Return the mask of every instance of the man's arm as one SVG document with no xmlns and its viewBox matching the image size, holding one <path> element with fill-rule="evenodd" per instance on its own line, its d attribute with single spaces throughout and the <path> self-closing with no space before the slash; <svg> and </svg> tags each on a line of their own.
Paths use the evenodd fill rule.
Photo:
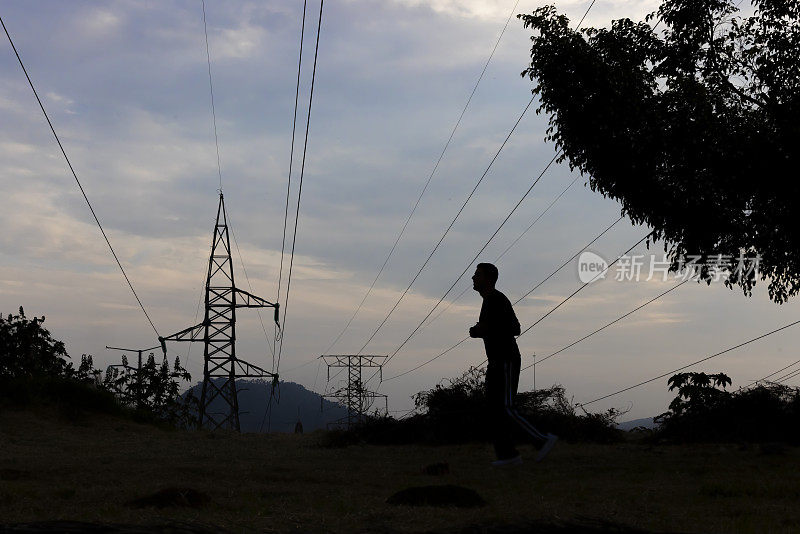
<svg viewBox="0 0 800 534">
<path fill-rule="evenodd" d="M 484 330 L 479 321 L 474 326 L 470 327 L 469 332 L 470 337 L 475 338 L 484 338 Z"/>
<path fill-rule="evenodd" d="M 521 331 L 521 327 L 519 322 L 512 307 L 509 307 L 510 311 L 511 335 L 515 337 L 520 335 Z"/>
</svg>

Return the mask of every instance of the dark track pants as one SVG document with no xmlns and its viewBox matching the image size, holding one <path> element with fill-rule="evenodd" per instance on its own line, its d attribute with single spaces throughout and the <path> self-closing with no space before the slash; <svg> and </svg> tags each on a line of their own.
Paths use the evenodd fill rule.
<svg viewBox="0 0 800 534">
<path fill-rule="evenodd" d="M 520 415 L 514 406 L 514 399 L 517 392 L 520 372 L 520 359 L 516 358 L 509 361 L 490 361 L 487 367 L 486 378 L 486 387 L 489 406 L 489 414 L 495 451 L 498 459 L 506 459 L 515 457 L 519 454 L 513 443 L 513 425 L 517 425 L 530 435 L 535 444 L 539 446 L 546 440 L 546 436 Z"/>
</svg>

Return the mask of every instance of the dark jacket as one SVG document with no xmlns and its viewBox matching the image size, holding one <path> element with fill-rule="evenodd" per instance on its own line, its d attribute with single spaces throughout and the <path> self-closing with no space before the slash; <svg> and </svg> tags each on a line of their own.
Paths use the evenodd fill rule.
<svg viewBox="0 0 800 534">
<path fill-rule="evenodd" d="M 494 289 L 484 297 L 479 318 L 479 337 L 483 337 L 487 358 L 490 362 L 497 361 L 505 361 L 520 358 L 520 352 L 515 337 L 520 334 L 520 324 L 507 297 L 496 289 Z"/>
</svg>

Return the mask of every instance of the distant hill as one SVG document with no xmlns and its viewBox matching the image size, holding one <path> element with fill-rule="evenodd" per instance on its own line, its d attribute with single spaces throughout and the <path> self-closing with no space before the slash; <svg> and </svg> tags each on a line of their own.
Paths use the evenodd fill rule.
<svg viewBox="0 0 800 534">
<path fill-rule="evenodd" d="M 644 427 L 649 429 L 653 429 L 657 426 L 652 417 L 648 418 L 644 418 L 618 423 L 617 422 L 617 427 L 621 430 L 628 431 L 636 427 Z"/>
<path fill-rule="evenodd" d="M 319 429 L 325 429 L 327 424 L 347 416 L 347 410 L 342 405 L 323 399 L 317 393 L 308 390 L 301 385 L 293 382 L 280 381 L 278 395 L 272 404 L 270 432 L 293 432 L 298 420 L 302 422 L 304 433 Z M 238 398 L 240 413 L 241 432 L 266 432 L 270 418 L 264 419 L 269 400 L 271 385 L 265 381 L 237 380 Z M 211 411 L 222 412 L 228 408 L 221 399 L 217 398 L 211 404 Z M 202 384 L 198 383 L 191 388 L 196 396 L 200 397 Z"/>
</svg>

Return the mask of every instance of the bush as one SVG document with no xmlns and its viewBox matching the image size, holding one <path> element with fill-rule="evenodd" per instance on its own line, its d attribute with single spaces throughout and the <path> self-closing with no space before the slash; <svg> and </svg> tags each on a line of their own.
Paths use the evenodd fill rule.
<svg viewBox="0 0 800 534">
<path fill-rule="evenodd" d="M 126 409 L 140 420 L 165 422 L 171 425 L 186 427 L 194 425 L 197 401 L 190 393 L 184 397 L 179 394 L 178 380 L 192 380 L 177 358 L 171 370 L 165 358 L 158 366 L 152 353 L 140 370 L 129 366 L 124 356 L 122 366 L 110 366 L 105 374 L 94 368 L 91 355 L 82 355 L 80 364 L 76 370 L 62 342 L 54 339 L 43 325 L 46 317 L 28 319 L 20 306 L 18 315 L 0 316 L 0 399 L 15 405 L 27 405 L 37 401 L 54 402 L 63 410 L 70 412 L 83 409 L 95 411 L 116 412 Z"/>
<path fill-rule="evenodd" d="M 5 319 L 0 313 L 0 378 L 24 378 L 50 376 L 57 376 L 85 381 L 94 380 L 96 375 L 92 365 L 92 356 L 83 355 L 78 370 L 75 370 L 72 363 L 67 361 L 69 357 L 62 342 L 53 339 L 48 330 L 42 326 L 45 317 L 29 319 L 25 316 L 24 310 L 20 306 L 18 315 L 9 314 Z"/>
<path fill-rule="evenodd" d="M 709 375 L 702 373 L 683 373 L 669 378 L 670 390 L 678 388 L 678 395 L 670 405 L 669 411 L 655 418 L 659 425 L 654 438 L 680 442 L 785 442 L 800 445 L 800 389 L 773 383 L 762 384 L 751 388 L 742 388 L 734 393 L 723 390 L 731 381 L 725 374 Z"/>
<path fill-rule="evenodd" d="M 151 352 L 140 368 L 130 367 L 124 354 L 122 358 L 122 364 L 109 366 L 101 386 L 115 395 L 121 405 L 132 410 L 138 419 L 161 421 L 180 428 L 192 428 L 196 426 L 198 413 L 198 401 L 191 390 L 182 395 L 179 391 L 178 380 L 190 381 L 191 377 L 187 370 L 180 365 L 180 361 L 177 357 L 171 370 L 165 355 L 160 365 L 156 363 L 155 356 Z"/>
<path fill-rule="evenodd" d="M 403 444 L 412 443 L 447 444 L 490 441 L 491 437 L 484 382 L 486 370 L 472 367 L 460 377 L 443 381 L 430 390 L 420 392 L 413 396 L 417 413 L 408 417 L 397 419 L 387 416 L 369 416 L 363 423 L 348 431 L 340 431 L 330 434 L 324 443 L 328 446 L 342 446 L 362 442 L 374 444 Z M 613 442 L 622 439 L 622 432 L 615 427 L 615 420 L 621 413 L 613 409 L 601 414 L 589 413 L 577 414 L 578 408 L 567 398 L 563 386 L 556 385 L 551 388 L 518 394 L 516 400 L 518 411 L 540 429 L 555 433 L 569 441 Z M 516 429 L 517 439 L 527 442 L 530 438 L 521 429 Z"/>
</svg>

